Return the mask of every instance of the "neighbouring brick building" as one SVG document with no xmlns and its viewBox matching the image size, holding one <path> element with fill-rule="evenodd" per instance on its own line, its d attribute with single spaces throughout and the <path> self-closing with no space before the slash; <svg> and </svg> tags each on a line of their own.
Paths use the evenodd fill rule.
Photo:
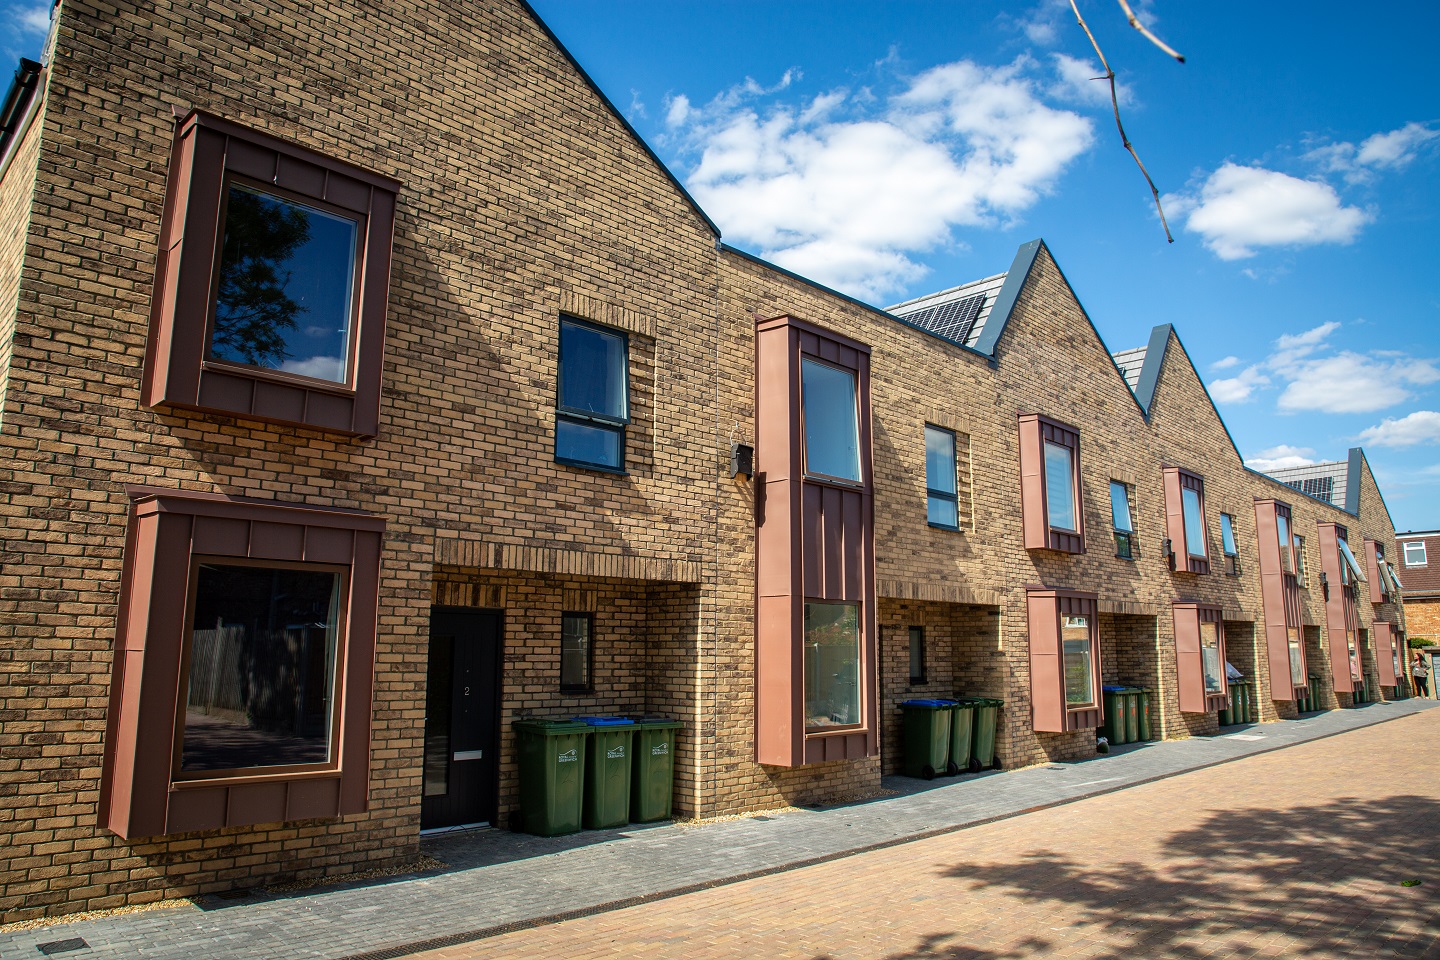
<svg viewBox="0 0 1440 960">
<path fill-rule="evenodd" d="M 1394 561 L 1404 589 L 1406 615 L 1410 634 L 1415 637 L 1423 637 L 1440 646 L 1440 531 L 1407 531 L 1397 533 L 1394 544 Z"/>
<path fill-rule="evenodd" d="M 1110 354 L 1042 241 L 1025 244 L 1006 273 L 882 311 L 734 250 L 527 7 L 517 1 L 383 9 L 357 4 L 107 6 L 64 0 L 44 64 L 23 64 L 0 115 L 0 449 L 0 805 L 8 854 L 0 911 L 9 919 L 364 870 L 414 856 L 421 828 L 511 822 L 518 796 L 513 720 L 587 713 L 663 712 L 685 722 L 676 757 L 675 809 L 696 818 L 874 792 L 897 763 L 900 700 L 959 692 L 1003 697 L 997 757 L 1005 767 L 1093 755 L 1103 683 L 1150 687 L 1161 737 L 1215 733 L 1227 660 L 1256 683 L 1262 720 L 1296 717 L 1296 686 L 1317 677 L 1321 707 L 1349 706 L 1358 684 L 1390 689 L 1406 622 L 1386 564 L 1395 530 L 1362 453 L 1351 452 L 1344 503 L 1328 503 L 1245 468 L 1174 329 L 1156 326 L 1144 347 Z"/>
</svg>

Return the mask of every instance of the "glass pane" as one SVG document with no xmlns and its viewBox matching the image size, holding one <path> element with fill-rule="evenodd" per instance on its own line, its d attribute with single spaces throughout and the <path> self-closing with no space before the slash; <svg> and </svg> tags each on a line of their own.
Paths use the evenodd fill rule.
<svg viewBox="0 0 1440 960">
<path fill-rule="evenodd" d="M 557 417 L 556 428 L 556 457 L 561 459 L 610 467 L 616 469 L 622 469 L 622 448 L 623 428 L 575 421 Z"/>
<path fill-rule="evenodd" d="M 1356 638 L 1354 632 L 1347 632 L 1346 636 L 1352 680 L 1360 680 L 1362 675 L 1360 665 L 1359 657 L 1356 645 Z"/>
<path fill-rule="evenodd" d="M 214 326 L 209 347 L 209 357 L 338 382 L 347 380 L 359 222 L 234 183 L 228 189 Z"/>
<path fill-rule="evenodd" d="M 1116 531 L 1125 532 L 1133 532 L 1133 528 L 1127 489 L 1124 483 L 1112 481 L 1110 487 L 1112 506 L 1112 522 Z"/>
<path fill-rule="evenodd" d="M 1205 690 L 1207 694 L 1223 692 L 1224 688 L 1220 655 L 1217 623 L 1212 622 L 1200 622 L 1200 639 Z"/>
<path fill-rule="evenodd" d="M 1222 549 L 1225 555 L 1234 557 L 1237 553 L 1233 529 L 1233 519 L 1229 514 L 1221 513 L 1222 539 Z M 1284 543 L 1283 537 L 1280 542 Z"/>
<path fill-rule="evenodd" d="M 431 636 L 427 673 L 425 737 L 423 764 L 423 796 L 442 796 L 448 793 L 450 764 L 453 693 L 452 687 L 453 675 L 454 638 L 447 636 Z"/>
<path fill-rule="evenodd" d="M 1359 581 L 1365 581 L 1366 577 L 1362 568 L 1358 563 L 1346 540 L 1342 538 L 1338 542 L 1342 558 L 1342 575 L 1348 570 L 1349 577 Z M 1342 581 L 1347 583 L 1351 581 L 1342 576 Z"/>
<path fill-rule="evenodd" d="M 326 762 L 329 758 L 342 578 L 340 573 L 204 563 L 198 568 L 180 769 L 186 772 Z"/>
<path fill-rule="evenodd" d="M 805 468 L 807 473 L 860 482 L 860 474 L 856 379 L 853 373 L 807 359 L 802 361 L 802 415 L 804 420 Z"/>
<path fill-rule="evenodd" d="M 1062 616 L 1062 629 L 1063 661 L 1065 684 L 1066 706 L 1084 706 L 1094 704 L 1092 665 L 1092 643 L 1087 618 L 1082 616 Z"/>
<path fill-rule="evenodd" d="M 1404 561 L 1407 566 L 1426 566 L 1426 547 L 1424 541 L 1411 541 L 1403 544 L 1404 554 Z"/>
<path fill-rule="evenodd" d="M 1304 579 L 1305 569 L 1304 538 L 1296 534 L 1293 538 L 1295 571 L 1298 579 Z"/>
<path fill-rule="evenodd" d="M 1286 549 L 1286 545 L 1291 542 L 1288 520 L 1284 515 L 1277 514 L 1276 521 L 1278 540 L 1280 547 L 1280 556 L 1283 572 L 1292 572 L 1292 557 L 1290 551 Z"/>
<path fill-rule="evenodd" d="M 925 430 L 926 460 L 926 481 L 928 490 L 952 494 L 956 494 L 956 469 L 955 436 L 950 431 L 927 426 Z"/>
<path fill-rule="evenodd" d="M 1187 487 L 1182 489 L 1182 504 L 1187 550 L 1190 556 L 1200 558 L 1208 557 L 1208 553 L 1199 495 L 1196 490 Z"/>
<path fill-rule="evenodd" d="M 590 632 L 591 622 L 589 616 L 564 615 L 562 621 L 560 686 L 568 688 L 590 688 Z"/>
<path fill-rule="evenodd" d="M 1072 451 L 1068 448 L 1046 442 L 1044 446 L 1047 518 L 1049 526 L 1072 531 L 1078 529 L 1076 525 L 1073 483 Z"/>
<path fill-rule="evenodd" d="M 910 627 L 909 632 L 909 673 L 911 683 L 920 683 L 925 681 L 924 630 L 919 627 Z"/>
<path fill-rule="evenodd" d="M 1288 628 L 1288 639 L 1291 679 L 1293 686 L 1302 686 L 1307 682 L 1302 645 L 1298 628 Z"/>
<path fill-rule="evenodd" d="M 927 517 L 930 524 L 949 527 L 958 527 L 958 512 L 956 500 L 933 496 L 928 497 Z"/>
<path fill-rule="evenodd" d="M 562 321 L 560 335 L 559 403 L 561 407 L 622 420 L 628 418 L 628 368 L 625 337 L 588 326 Z"/>
<path fill-rule="evenodd" d="M 859 644 L 858 605 L 807 603 L 805 607 L 805 651 L 804 656 L 806 711 L 806 727 L 811 729 L 860 723 Z"/>
</svg>

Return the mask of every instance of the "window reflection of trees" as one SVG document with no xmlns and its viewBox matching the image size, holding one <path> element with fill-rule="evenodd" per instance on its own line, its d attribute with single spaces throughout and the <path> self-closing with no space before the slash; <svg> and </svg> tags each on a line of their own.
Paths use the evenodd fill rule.
<svg viewBox="0 0 1440 960">
<path fill-rule="evenodd" d="M 292 273 L 286 268 L 298 249 L 310 240 L 310 215 L 306 208 L 267 197 L 252 190 L 231 186 L 228 197 L 214 329 L 210 350 L 217 357 L 275 369 L 288 358 L 286 332 L 296 329 L 298 317 L 307 310 L 285 292 Z"/>
</svg>

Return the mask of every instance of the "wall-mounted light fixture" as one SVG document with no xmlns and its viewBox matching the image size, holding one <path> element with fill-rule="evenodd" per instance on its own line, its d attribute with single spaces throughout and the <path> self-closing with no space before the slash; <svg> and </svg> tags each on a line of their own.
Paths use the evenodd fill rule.
<svg viewBox="0 0 1440 960">
<path fill-rule="evenodd" d="M 731 444 L 730 471 L 732 478 L 748 482 L 753 476 L 754 448 L 747 444 L 736 442 Z"/>
<path fill-rule="evenodd" d="M 1169 569 L 1174 572 L 1176 565 L 1176 558 L 1171 539 L 1167 537 L 1162 540 L 1161 553 L 1165 559 Z"/>
</svg>

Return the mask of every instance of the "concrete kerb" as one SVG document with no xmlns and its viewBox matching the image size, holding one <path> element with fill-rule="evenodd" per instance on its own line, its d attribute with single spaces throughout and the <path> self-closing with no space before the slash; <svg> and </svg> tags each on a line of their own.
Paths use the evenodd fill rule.
<svg viewBox="0 0 1440 960">
<path fill-rule="evenodd" d="M 463 845 L 493 849 L 488 863 L 231 902 L 221 909 L 194 907 L 83 920 L 0 935 L 0 957 L 31 960 L 43 945 L 81 937 L 87 947 L 63 955 L 90 958 L 305 958 L 332 960 L 389 960 L 765 877 L 959 831 L 1337 735 L 1440 706 L 1434 701 L 1413 699 L 1321 714 L 1295 721 L 1231 728 L 1216 737 L 1118 747 L 1107 757 L 916 785 L 901 778 L 885 778 L 901 794 L 769 818 L 682 828 L 616 831 L 585 845 L 534 844 L 534 838 L 502 833 L 426 840 L 426 852 L 440 860 Z M 402 940 L 394 936 L 397 915 L 414 934 L 433 929 L 436 935 Z M 634 892 L 622 897 L 603 897 L 627 886 Z"/>
</svg>

